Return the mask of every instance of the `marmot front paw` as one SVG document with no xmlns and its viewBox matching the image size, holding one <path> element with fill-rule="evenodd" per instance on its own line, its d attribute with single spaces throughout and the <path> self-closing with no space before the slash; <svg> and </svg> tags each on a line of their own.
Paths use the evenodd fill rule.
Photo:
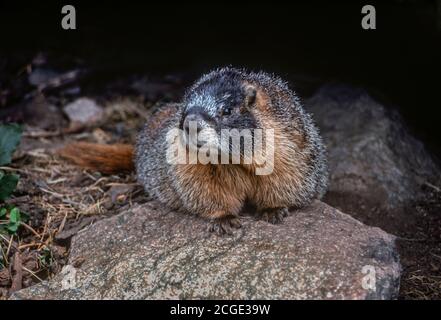
<svg viewBox="0 0 441 320">
<path fill-rule="evenodd" d="M 259 210 L 260 218 L 265 221 L 273 224 L 277 224 L 283 222 L 284 218 L 288 216 L 288 208 L 269 208 L 267 209 Z"/>
<path fill-rule="evenodd" d="M 239 217 L 231 215 L 232 216 L 221 217 L 223 218 L 217 218 L 211 221 L 209 228 L 209 231 L 215 233 L 220 236 L 227 234 L 229 235 L 233 234 L 235 228 L 236 229 L 241 228 L 241 223 Z"/>
</svg>

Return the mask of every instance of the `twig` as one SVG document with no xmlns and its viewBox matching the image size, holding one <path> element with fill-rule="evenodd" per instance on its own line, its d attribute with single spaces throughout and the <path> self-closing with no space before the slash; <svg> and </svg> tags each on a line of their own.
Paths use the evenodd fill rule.
<svg viewBox="0 0 441 320">
<path fill-rule="evenodd" d="M 50 157 L 48 154 L 44 153 L 44 149 L 34 149 L 36 150 L 28 151 L 27 154 L 29 155 L 36 158 L 47 159 Z"/>
<path fill-rule="evenodd" d="M 84 129 L 85 129 L 86 126 L 82 124 L 73 124 L 75 125 L 71 125 L 67 128 L 64 128 L 60 130 L 50 131 L 28 131 L 21 134 L 25 137 L 38 139 L 39 138 L 49 138 L 61 136 L 67 134 L 76 133 Z"/>
<path fill-rule="evenodd" d="M 106 187 L 119 186 L 137 186 L 140 184 L 136 183 L 119 183 L 112 182 L 105 184 Z"/>
<path fill-rule="evenodd" d="M 50 216 L 49 214 L 46 218 L 46 221 L 44 226 L 43 233 L 42 233 L 40 238 L 40 242 L 43 242 L 44 237 L 47 230 Z"/>
<path fill-rule="evenodd" d="M 438 187 L 426 181 L 424 184 L 438 192 L 441 193 L 441 189 Z"/>
<path fill-rule="evenodd" d="M 15 204 L 24 202 L 28 202 L 31 201 L 29 195 L 23 195 L 25 196 L 15 197 L 17 198 L 8 199 L 7 202 L 9 204 Z"/>
<path fill-rule="evenodd" d="M 0 247 L 4 260 L 7 266 L 7 264 L 9 264 L 7 257 L 7 256 L 4 251 L 3 248 L 3 247 L 0 242 Z"/>
<path fill-rule="evenodd" d="M 7 171 L 14 171 L 18 172 L 27 173 L 26 171 L 21 169 L 8 167 L 0 167 L 0 170 Z"/>
<path fill-rule="evenodd" d="M 20 222 L 20 224 L 24 226 L 24 227 L 30 231 L 35 235 L 38 237 L 41 235 L 37 233 L 32 227 L 27 224 L 23 222 Z"/>
<path fill-rule="evenodd" d="M 39 277 L 31 270 L 23 266 L 22 265 L 22 269 L 29 273 L 33 276 L 38 280 L 41 282 L 43 282 L 43 280 Z"/>
<path fill-rule="evenodd" d="M 52 170 L 37 168 L 29 168 L 30 171 L 34 171 L 47 174 L 52 172 L 50 171 Z"/>
<path fill-rule="evenodd" d="M 88 176 L 91 180 L 95 181 L 99 180 L 98 179 L 94 177 L 94 176 L 87 172 L 88 171 L 83 170 L 83 173 Z"/>
<path fill-rule="evenodd" d="M 8 247 L 6 252 L 6 256 L 9 256 L 9 253 L 12 245 L 13 239 L 14 236 L 12 235 L 9 241 Z"/>
<path fill-rule="evenodd" d="M 42 243 L 27 243 L 29 244 L 24 244 L 18 247 L 19 250 L 22 250 L 26 248 L 33 247 L 35 246 L 36 247 L 40 245 Z"/>
<path fill-rule="evenodd" d="M 65 224 L 67 219 L 68 213 L 66 212 L 64 217 L 57 231 L 57 234 L 61 233 L 64 228 Z"/>
<path fill-rule="evenodd" d="M 21 289 L 22 288 L 23 272 L 23 268 L 20 253 L 16 252 L 14 256 L 14 261 L 12 269 L 13 269 L 15 273 L 13 277 L 12 278 L 12 284 L 9 291 L 11 293 L 15 292 Z"/>
<path fill-rule="evenodd" d="M 44 188 L 40 187 L 40 190 L 46 193 L 48 193 L 58 198 L 59 198 L 63 199 L 64 197 L 64 195 L 48 190 Z"/>
<path fill-rule="evenodd" d="M 24 137 L 35 138 L 43 138 L 54 137 L 59 136 L 63 134 L 63 132 L 59 130 L 55 131 L 33 131 L 25 132 L 21 135 Z"/>
<path fill-rule="evenodd" d="M 437 255 L 433 253 L 430 253 L 431 255 L 441 260 L 441 256 Z"/>
<path fill-rule="evenodd" d="M 1 238 L 5 241 L 9 243 L 10 239 L 7 238 L 1 234 L 0 233 L 0 238 Z"/>
<path fill-rule="evenodd" d="M 67 181 L 67 178 L 58 178 L 60 179 L 52 180 L 48 180 L 47 183 L 48 185 L 57 184 L 61 182 L 63 182 Z"/>
<path fill-rule="evenodd" d="M 88 189 L 96 187 L 100 182 L 104 180 L 108 180 L 108 178 L 106 177 L 102 177 L 99 179 L 94 183 L 88 187 L 86 188 Z"/>
<path fill-rule="evenodd" d="M 97 202 L 93 204 L 85 210 L 84 215 L 95 214 L 100 214 L 102 210 L 101 209 L 101 200 L 98 200 Z M 97 208 L 96 210 L 94 209 Z"/>
</svg>

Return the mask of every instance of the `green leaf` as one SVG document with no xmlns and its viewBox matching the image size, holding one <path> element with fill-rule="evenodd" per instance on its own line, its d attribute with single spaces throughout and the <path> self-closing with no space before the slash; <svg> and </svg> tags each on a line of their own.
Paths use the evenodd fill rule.
<svg viewBox="0 0 441 320">
<path fill-rule="evenodd" d="M 12 233 L 16 233 L 20 224 L 18 223 L 10 223 L 9 225 L 8 223 L 7 229 Z"/>
<path fill-rule="evenodd" d="M 8 164 L 11 162 L 13 152 L 14 152 L 18 145 L 20 141 L 22 132 L 22 127 L 16 124 L 1 124 L 0 127 L 0 166 Z"/>
<path fill-rule="evenodd" d="M 9 222 L 7 226 L 7 229 L 12 233 L 16 233 L 19 227 L 21 222 L 21 218 L 20 211 L 17 207 L 15 207 L 11 209 L 9 216 Z"/>
<path fill-rule="evenodd" d="M 17 175 L 13 174 L 5 174 L 0 180 L 0 201 L 3 201 L 10 197 L 10 196 L 15 189 L 17 185 L 19 178 Z"/>
<path fill-rule="evenodd" d="M 7 210 L 6 208 L 1 208 L 0 211 L 0 219 L 6 216 Z"/>
<path fill-rule="evenodd" d="M 10 211 L 10 222 L 13 223 L 20 223 L 21 219 L 19 208 L 15 207 Z"/>
</svg>

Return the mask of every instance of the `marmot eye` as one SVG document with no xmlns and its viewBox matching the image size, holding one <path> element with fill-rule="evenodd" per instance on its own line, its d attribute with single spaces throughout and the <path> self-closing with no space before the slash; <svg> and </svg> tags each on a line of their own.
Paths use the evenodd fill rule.
<svg viewBox="0 0 441 320">
<path fill-rule="evenodd" d="M 223 107 L 222 114 L 223 115 L 230 115 L 232 111 L 230 107 L 225 107 L 224 109 Z"/>
</svg>

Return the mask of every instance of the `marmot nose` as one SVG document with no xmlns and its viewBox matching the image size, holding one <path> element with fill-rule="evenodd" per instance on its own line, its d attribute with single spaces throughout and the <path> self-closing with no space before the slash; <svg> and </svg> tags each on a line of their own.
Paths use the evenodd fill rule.
<svg viewBox="0 0 441 320">
<path fill-rule="evenodd" d="M 194 133 L 199 133 L 202 129 L 201 122 L 204 120 L 202 115 L 199 113 L 188 113 L 184 119 L 183 128 L 185 130 L 186 134 L 189 134 L 190 130 Z"/>
</svg>

